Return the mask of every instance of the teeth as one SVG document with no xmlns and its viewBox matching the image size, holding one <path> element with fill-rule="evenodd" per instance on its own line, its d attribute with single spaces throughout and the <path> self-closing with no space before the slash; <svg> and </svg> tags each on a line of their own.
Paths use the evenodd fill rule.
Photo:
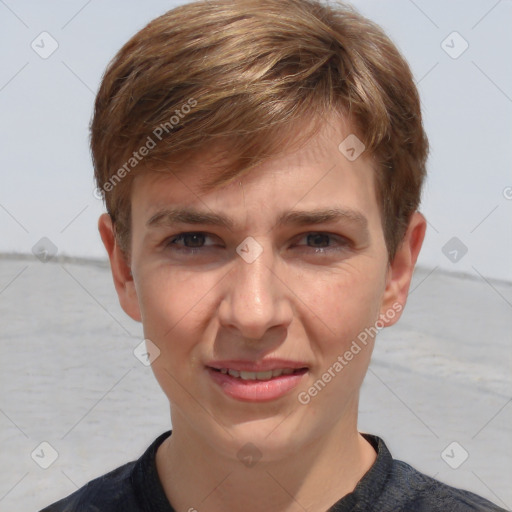
<svg viewBox="0 0 512 512">
<path fill-rule="evenodd" d="M 241 378 L 243 380 L 268 380 L 272 378 L 278 377 L 282 375 L 288 375 L 293 374 L 294 370 L 290 368 L 282 369 L 277 369 L 259 372 L 239 371 L 231 369 L 221 368 L 220 371 L 223 374 L 228 374 L 233 377 L 237 378 Z"/>
<path fill-rule="evenodd" d="M 240 374 L 240 378 L 243 380 L 255 380 L 257 375 L 257 373 L 255 372 L 241 371 Z"/>
<path fill-rule="evenodd" d="M 261 380 L 268 380 L 272 378 L 273 376 L 273 372 L 272 370 L 268 370 L 270 371 L 258 372 L 255 375 L 256 379 Z"/>
</svg>

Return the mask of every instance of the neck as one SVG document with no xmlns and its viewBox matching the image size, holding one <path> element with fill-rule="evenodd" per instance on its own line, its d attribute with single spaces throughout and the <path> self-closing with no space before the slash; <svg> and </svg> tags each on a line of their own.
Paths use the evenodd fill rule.
<svg viewBox="0 0 512 512">
<path fill-rule="evenodd" d="M 355 425 L 349 431 L 346 425 L 338 424 L 325 435 L 320 436 L 309 444 L 295 447 L 293 453 L 281 459 L 266 462 L 262 460 L 251 466 L 242 464 L 239 460 L 226 457 L 217 450 L 213 443 L 208 443 L 185 425 L 176 425 L 173 420 L 173 434 L 158 448 L 156 460 L 158 472 L 168 499 L 177 512 L 184 512 L 206 510 L 210 512 L 224 512 L 228 510 L 249 510 L 253 512 L 288 512 L 302 510 L 323 512 L 353 490 L 364 474 L 370 469 L 376 458 L 375 450 L 357 431 Z"/>
</svg>

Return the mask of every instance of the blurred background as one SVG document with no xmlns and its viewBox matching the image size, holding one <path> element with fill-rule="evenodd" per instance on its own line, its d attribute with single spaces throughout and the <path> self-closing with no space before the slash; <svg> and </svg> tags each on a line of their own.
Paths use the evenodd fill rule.
<svg viewBox="0 0 512 512">
<path fill-rule="evenodd" d="M 37 510 L 101 474 L 139 456 L 157 435 L 170 427 L 168 405 L 149 369 L 137 357 L 143 336 L 141 326 L 130 320 L 119 307 L 96 224 L 104 205 L 96 196 L 88 144 L 88 130 L 95 94 L 107 63 L 127 40 L 153 18 L 184 2 L 119 0 L 0 0 L 0 338 L 0 511 Z M 409 61 L 421 94 L 425 126 L 432 147 L 421 209 L 430 223 L 405 313 L 398 325 L 381 333 L 362 392 L 360 429 L 383 436 L 394 455 L 436 478 L 478 493 L 510 510 L 512 506 L 512 335 L 512 68 L 510 64 L 512 0 L 358 0 L 351 4 L 384 28 Z"/>
</svg>

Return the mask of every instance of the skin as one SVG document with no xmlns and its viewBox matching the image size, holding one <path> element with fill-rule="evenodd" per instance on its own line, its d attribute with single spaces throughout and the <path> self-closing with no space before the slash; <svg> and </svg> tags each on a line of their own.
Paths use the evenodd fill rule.
<svg viewBox="0 0 512 512">
<path fill-rule="evenodd" d="M 426 221 L 418 211 L 412 215 L 405 238 L 393 261 L 389 263 L 375 191 L 373 161 L 364 153 L 352 163 L 338 151 L 338 145 L 351 131 L 339 125 L 335 128 L 329 125 L 300 149 L 290 151 L 255 168 L 242 178 L 216 190 L 200 193 L 196 183 L 204 168 L 194 165 L 181 174 L 147 174 L 136 177 L 132 189 L 132 232 L 130 260 L 126 259 L 116 244 L 109 215 L 101 215 L 98 227 L 110 259 L 114 282 L 122 307 L 129 316 L 143 323 L 144 333 L 161 351 L 151 367 L 170 402 L 173 434 L 157 451 L 157 469 L 168 499 L 178 512 L 241 510 L 256 512 L 324 511 L 350 492 L 375 461 L 376 452 L 357 430 L 358 393 L 370 361 L 373 339 L 305 406 L 298 401 L 299 392 L 308 390 L 365 329 L 381 318 L 385 327 L 394 324 L 400 316 L 395 305 L 404 306 L 417 257 L 425 235 Z M 219 359 L 257 360 L 274 357 L 306 363 L 308 370 L 298 387 L 279 399 L 263 403 L 244 402 L 225 395 L 213 381 L 204 364 Z M 226 214 L 234 220 L 234 227 L 179 224 L 147 228 L 146 223 L 159 209 L 172 207 L 194 207 L 202 211 Z M 313 225 L 276 225 L 277 215 L 290 210 L 313 210 L 326 207 L 350 209 L 366 217 L 367 229 L 348 219 Z M 237 247 L 247 236 L 253 237 L 264 251 L 250 264 L 236 253 Z M 251 468 L 243 464 L 236 455 L 248 442 L 255 446 L 262 459 Z M 203 232 L 209 236 L 183 240 L 175 237 L 182 232 Z M 314 238 L 306 235 L 319 232 L 333 235 Z M 396 313 L 389 319 L 394 304 Z"/>
</svg>

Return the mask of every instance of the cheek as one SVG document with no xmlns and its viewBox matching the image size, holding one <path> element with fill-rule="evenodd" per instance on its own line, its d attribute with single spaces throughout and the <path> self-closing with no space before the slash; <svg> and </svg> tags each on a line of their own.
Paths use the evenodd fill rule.
<svg viewBox="0 0 512 512">
<path fill-rule="evenodd" d="M 317 366 L 314 373 L 314 378 L 298 397 L 301 404 L 313 404 L 320 415 L 328 411 L 329 421 L 336 421 L 341 413 L 358 394 L 369 364 L 374 344 L 375 323 L 378 319 L 384 281 L 378 269 L 373 270 L 366 268 L 365 270 L 348 272 L 329 276 L 317 283 L 314 288 L 310 287 L 308 302 L 315 314 L 309 313 L 310 323 L 302 322 L 310 328 L 307 333 L 312 348 L 316 353 Z"/>
<path fill-rule="evenodd" d="M 166 271 L 154 270 L 141 277 L 144 284 L 140 291 L 139 299 L 143 316 L 144 336 L 152 341 L 160 350 L 159 357 L 154 360 L 152 369 L 159 384 L 171 403 L 179 408 L 190 401 L 190 384 L 196 377 L 198 359 L 195 350 L 209 334 L 207 330 L 214 311 L 214 299 L 215 279 L 206 274 Z"/>
<path fill-rule="evenodd" d="M 140 277 L 143 285 L 139 291 L 139 299 L 143 319 L 144 335 L 156 343 L 162 351 L 186 351 L 200 338 L 199 334 L 204 330 L 205 323 L 211 315 L 212 301 L 216 282 L 215 276 L 204 273 L 186 273 L 182 271 L 173 271 L 168 268 L 148 270 Z"/>
<path fill-rule="evenodd" d="M 297 294 L 304 297 L 303 303 L 307 306 L 304 312 L 317 327 L 315 337 L 323 350 L 343 350 L 366 328 L 374 324 L 378 318 L 384 283 L 384 279 L 376 268 L 364 268 L 356 269 L 352 268 L 333 272 L 321 277 L 305 275 L 301 278 L 301 287 Z"/>
</svg>

